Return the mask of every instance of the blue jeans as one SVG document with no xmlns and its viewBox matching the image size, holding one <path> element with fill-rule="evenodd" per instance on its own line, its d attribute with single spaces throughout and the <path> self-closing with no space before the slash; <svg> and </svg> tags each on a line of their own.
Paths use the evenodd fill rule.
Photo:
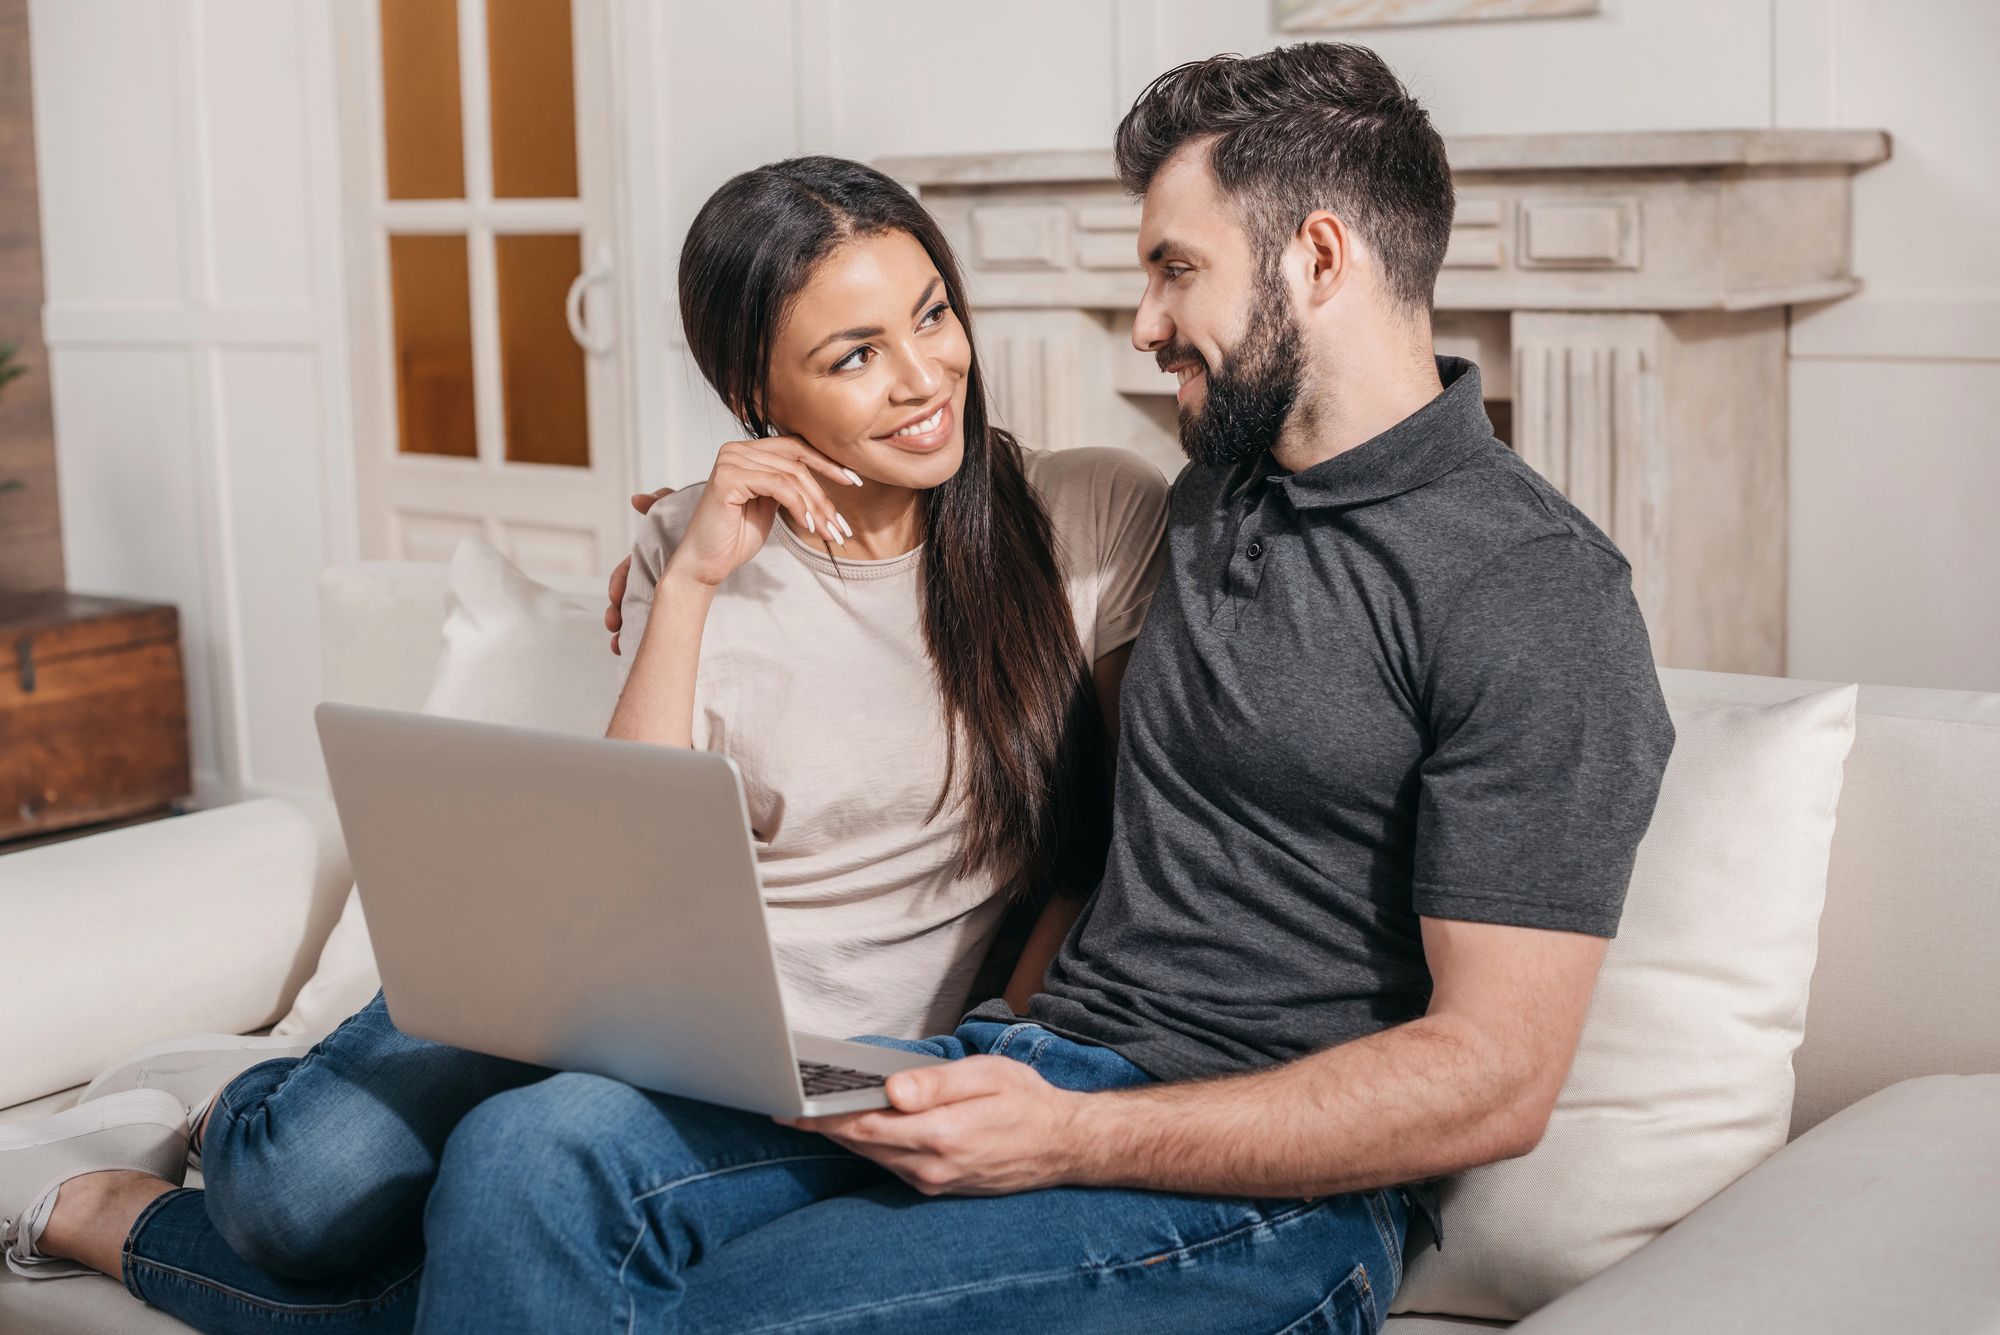
<svg viewBox="0 0 2000 1335">
<path fill-rule="evenodd" d="M 309 1327 L 341 1332 L 590 1329 L 685 1331 L 1006 1330 L 1374 1331 L 1400 1279 L 1405 1212 L 1398 1192 L 1271 1202 L 1064 1188 L 986 1200 L 922 1197 L 867 1160 L 758 1116 L 441 1048 L 396 1034 L 378 1000 L 299 1064 L 267 1063 L 232 1083 L 203 1151 L 216 1193 L 170 1192 L 143 1215 L 127 1243 L 126 1280 L 131 1291 L 211 1333 Z M 1094 1090 L 1145 1083 L 1146 1075 L 1108 1050 L 1071 1043 L 1028 1024 L 974 1023 L 922 1044 L 875 1040 L 953 1059 L 980 1051 L 1022 1060 L 1065 1089 Z M 300 1096 L 323 1082 L 332 1115 Z"/>
<path fill-rule="evenodd" d="M 244 1072 L 219 1095 L 202 1145 L 205 1190 L 172 1191 L 154 1201 L 134 1224 L 124 1248 L 123 1277 L 129 1292 L 199 1329 L 216 1333 L 312 1328 L 342 1332 L 406 1332 L 412 1325 L 423 1258 L 421 1216 L 448 1138 L 462 1117 L 493 1094 L 550 1077 L 549 1070 L 413 1039 L 395 1030 L 380 995 L 303 1058 L 265 1062 Z"/>
<path fill-rule="evenodd" d="M 567 1074 L 488 1099 L 454 1131 L 426 1214 L 427 1262 L 417 1314 L 418 1331 L 815 1332 L 887 1331 L 956 1332 L 1366 1332 L 1379 1328 L 1400 1278 L 1405 1208 L 1396 1190 L 1309 1200 L 1213 1198 L 1142 1191 L 1060 1188 L 985 1199 L 922 1196 L 879 1167 L 821 1138 L 748 1114 L 635 1089 L 601 1077 Z M 1146 1084 L 1145 1074 L 1110 1050 L 1073 1043 L 1032 1025 L 969 1022 L 948 1038 L 892 1045 L 955 1059 L 979 1051 L 1024 1061 L 1060 1087 L 1086 1091 Z"/>
</svg>

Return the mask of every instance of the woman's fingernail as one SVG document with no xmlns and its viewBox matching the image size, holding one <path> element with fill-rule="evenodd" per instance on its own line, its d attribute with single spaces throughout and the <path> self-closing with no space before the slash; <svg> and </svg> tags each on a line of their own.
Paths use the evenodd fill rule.
<svg viewBox="0 0 2000 1335">
<path fill-rule="evenodd" d="M 862 486 L 863 482 L 862 478 L 850 468 L 843 467 L 841 470 L 852 484 L 858 487 Z"/>
<path fill-rule="evenodd" d="M 835 518 L 843 532 L 848 536 L 853 536 L 854 531 L 848 521 L 836 511 Z"/>
<path fill-rule="evenodd" d="M 816 532 L 813 517 L 809 511 L 805 515 L 805 521 L 807 525 L 809 534 L 813 534 Z"/>
</svg>

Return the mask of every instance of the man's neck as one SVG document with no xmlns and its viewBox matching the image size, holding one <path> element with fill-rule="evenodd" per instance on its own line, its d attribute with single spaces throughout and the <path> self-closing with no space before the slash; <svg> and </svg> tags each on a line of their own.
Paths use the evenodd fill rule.
<svg viewBox="0 0 2000 1335">
<path fill-rule="evenodd" d="M 1369 338 L 1324 348 L 1301 388 L 1300 400 L 1272 453 L 1278 464 L 1289 472 L 1298 473 L 1368 442 L 1414 414 L 1442 392 L 1426 321 L 1419 336 Z"/>
</svg>

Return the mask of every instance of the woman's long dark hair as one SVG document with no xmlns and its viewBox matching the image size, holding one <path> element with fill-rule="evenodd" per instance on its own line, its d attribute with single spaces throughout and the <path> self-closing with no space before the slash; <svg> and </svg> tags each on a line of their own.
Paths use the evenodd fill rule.
<svg viewBox="0 0 2000 1335">
<path fill-rule="evenodd" d="M 958 472 L 926 495 L 922 631 L 940 686 L 949 749 L 945 782 L 930 816 L 962 799 L 966 817 L 960 872 L 988 869 L 1017 895 L 1087 894 L 1102 873 L 1110 826 L 1110 769 L 1104 727 L 1058 565 L 1050 521 L 1025 480 L 1018 443 L 991 424 L 975 345 L 962 414 L 964 457 Z M 682 323 L 698 368 L 753 438 L 770 434 L 767 395 L 772 350 L 785 316 L 819 264 L 850 239 L 902 232 L 923 246 L 942 278 L 950 305 L 972 341 L 972 327 L 958 266 L 942 230 L 918 201 L 890 178 L 858 162 L 814 155 L 781 162 L 733 177 L 708 200 L 692 224 L 680 258 L 679 289 Z"/>
</svg>

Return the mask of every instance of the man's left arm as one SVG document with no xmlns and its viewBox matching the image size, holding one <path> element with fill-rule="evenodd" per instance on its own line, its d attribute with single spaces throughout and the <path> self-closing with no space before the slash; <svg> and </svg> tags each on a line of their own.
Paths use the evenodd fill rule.
<svg viewBox="0 0 2000 1335">
<path fill-rule="evenodd" d="M 989 1195 L 1071 1184 L 1267 1197 L 1316 1197 L 1419 1180 L 1526 1153 L 1540 1140 L 1574 1053 L 1606 942 L 1590 935 L 1424 918 L 1423 940 L 1435 983 L 1431 1006 L 1421 1019 L 1274 1068 L 1227 1078 L 1087 1094 L 1058 1090 L 1021 1062 L 984 1056 L 896 1073 L 887 1088 L 894 1110 L 798 1122 L 882 1163 L 925 1194 Z"/>
</svg>

